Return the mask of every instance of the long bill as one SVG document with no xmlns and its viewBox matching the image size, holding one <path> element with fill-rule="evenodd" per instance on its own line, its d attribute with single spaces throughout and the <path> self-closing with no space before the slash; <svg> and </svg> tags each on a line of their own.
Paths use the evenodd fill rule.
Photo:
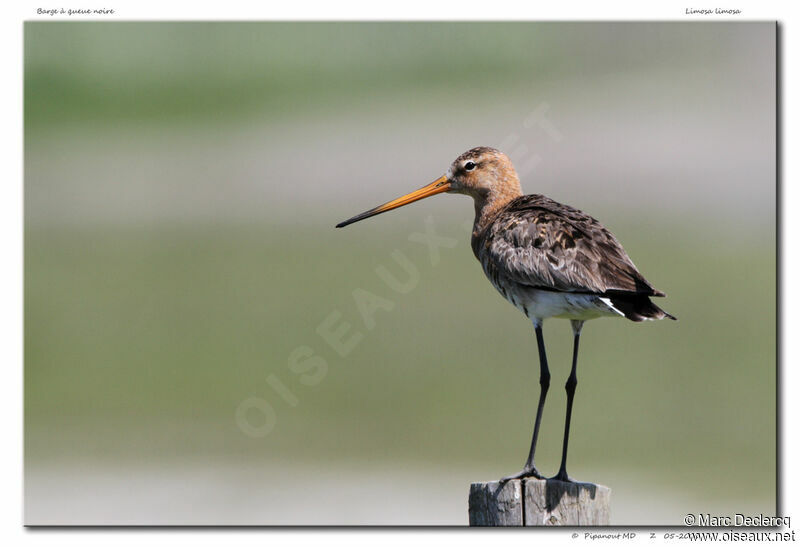
<svg viewBox="0 0 800 547">
<path fill-rule="evenodd" d="M 450 188 L 450 182 L 445 175 L 423 187 L 410 193 L 364 212 L 336 225 L 336 228 L 341 228 L 359 221 L 431 196 L 448 191 Z"/>
</svg>

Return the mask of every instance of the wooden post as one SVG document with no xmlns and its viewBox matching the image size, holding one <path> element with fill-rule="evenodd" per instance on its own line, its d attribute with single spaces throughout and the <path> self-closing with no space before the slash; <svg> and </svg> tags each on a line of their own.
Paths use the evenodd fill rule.
<svg viewBox="0 0 800 547">
<path fill-rule="evenodd" d="M 471 484 L 469 498 L 469 526 L 601 526 L 610 524 L 610 489 L 604 486 L 587 483 L 571 483 L 554 480 L 525 479 L 508 481 L 502 484 L 497 481 Z"/>
<path fill-rule="evenodd" d="M 482 483 L 472 483 L 470 488 L 469 501 L 469 526 L 521 526 L 523 521 L 522 485 L 520 480 L 512 480 L 501 484 L 497 481 Z"/>
</svg>

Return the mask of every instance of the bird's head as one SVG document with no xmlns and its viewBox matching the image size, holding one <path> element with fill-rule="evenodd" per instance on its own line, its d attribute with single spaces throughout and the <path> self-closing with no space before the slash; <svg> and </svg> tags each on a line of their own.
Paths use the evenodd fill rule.
<svg viewBox="0 0 800 547">
<path fill-rule="evenodd" d="M 430 196 L 445 192 L 466 194 L 472 196 L 478 205 L 499 198 L 512 198 L 522 194 L 519 179 L 509 158 L 498 150 L 488 147 L 476 147 L 462 154 L 455 159 L 444 175 L 422 188 L 364 212 L 338 224 L 336 227 L 342 227 Z"/>
<path fill-rule="evenodd" d="M 465 152 L 455 159 L 447 171 L 445 178 L 451 183 L 448 191 L 470 195 L 477 199 L 489 199 L 495 195 L 502 195 L 510 193 L 517 195 L 521 194 L 520 182 L 512 163 L 508 157 L 501 151 L 488 147 L 478 147 Z"/>
</svg>

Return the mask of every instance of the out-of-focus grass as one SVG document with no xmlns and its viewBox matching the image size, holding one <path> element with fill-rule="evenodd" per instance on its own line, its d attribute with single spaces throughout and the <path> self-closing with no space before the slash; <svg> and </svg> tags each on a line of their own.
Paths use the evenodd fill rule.
<svg viewBox="0 0 800 547">
<path fill-rule="evenodd" d="M 61 23 L 31 22 L 25 28 L 25 118 L 30 130 L 64 122 L 105 123 L 111 118 L 131 122 L 229 121 L 246 116 L 256 109 L 280 118 L 330 111 L 340 104 L 360 104 L 366 113 L 377 96 L 395 97 L 403 103 L 415 102 L 432 93 L 461 93 L 469 89 L 487 91 L 530 82 L 532 77 L 541 82 L 556 77 L 576 77 L 622 70 L 668 69 L 676 63 L 702 66 L 727 58 L 727 45 L 741 38 L 734 24 L 700 28 L 693 24 L 674 24 L 668 27 L 657 24 L 620 25 L 615 33 L 601 26 L 578 23 L 250 23 Z M 663 49 L 660 39 L 667 36 L 673 46 Z M 685 50 L 685 58 L 676 57 L 675 47 Z M 571 40 L 576 34 L 584 37 L 583 41 Z"/>
<path fill-rule="evenodd" d="M 202 454 L 229 459 L 302 458 L 326 467 L 345 460 L 453 462 L 485 462 L 488 474 L 513 471 L 524 460 L 538 391 L 535 343 L 529 323 L 493 291 L 471 254 L 463 226 L 441 225 L 437 231 L 460 239 L 457 248 L 442 250 L 441 262 L 432 267 L 425 247 L 408 241 L 406 232 L 350 233 L 309 226 L 281 230 L 264 225 L 81 229 L 28 228 L 26 236 L 25 348 L 26 455 L 30 459 L 155 459 Z M 629 226 L 618 233 L 645 274 L 671 296 L 661 303 L 681 321 L 639 324 L 618 320 L 589 322 L 583 338 L 571 449 L 571 470 L 580 478 L 582 471 L 624 466 L 677 486 L 722 495 L 768 498 L 775 492 L 768 480 L 741 485 L 729 477 L 754 472 L 773 477 L 775 456 L 775 276 L 773 247 L 766 233 L 761 245 L 736 246 L 657 229 Z M 565 401 L 560 385 L 567 375 L 571 343 L 567 321 L 546 322 L 546 338 L 555 382 L 545 412 L 540 460 L 545 470 L 557 467 Z M 250 396 L 264 397 L 275 409 L 279 420 L 271 435 L 250 439 L 237 428 L 233 415 L 240 402 Z M 393 294 L 373 272 L 380 263 L 395 269 L 389 253 L 397 247 L 420 269 L 420 284 L 408 295 Z M 315 331 L 320 322 L 335 309 L 365 337 L 349 356 L 339 357 Z M 289 353 L 304 344 L 326 359 L 330 370 L 319 386 L 307 387 L 287 367 Z M 377 312 L 374 330 L 365 329 L 350 293 L 360 287 L 394 302 L 394 310 Z M 282 380 L 300 402 L 290 407 L 265 381 L 271 373 Z"/>
</svg>

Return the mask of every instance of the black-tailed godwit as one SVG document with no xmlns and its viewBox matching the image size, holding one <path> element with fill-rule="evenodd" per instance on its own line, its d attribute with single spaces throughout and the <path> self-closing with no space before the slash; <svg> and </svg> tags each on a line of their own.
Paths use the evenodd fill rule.
<svg viewBox="0 0 800 547">
<path fill-rule="evenodd" d="M 556 202 L 542 195 L 523 195 L 517 174 L 509 158 L 497 149 L 478 146 L 457 157 L 444 175 L 426 186 L 340 223 L 339 228 L 433 195 L 445 192 L 466 194 L 474 198 L 475 214 L 472 236 L 472 248 L 486 275 L 500 294 L 529 318 L 535 327 L 540 363 L 540 393 L 529 455 L 522 471 L 503 480 L 527 477 L 543 478 L 534 461 L 542 414 L 550 379 L 542 331 L 543 320 L 553 317 L 570 319 L 574 336 L 572 367 L 566 384 L 567 406 L 560 469 L 553 479 L 571 482 L 566 467 L 570 423 L 577 378 L 576 372 L 579 341 L 582 327 L 586 320 L 607 316 L 624 317 L 633 321 L 675 318 L 654 304 L 649 298 L 665 296 L 663 292 L 656 290 L 638 271 L 618 240 L 594 218 L 579 210 Z"/>
</svg>

